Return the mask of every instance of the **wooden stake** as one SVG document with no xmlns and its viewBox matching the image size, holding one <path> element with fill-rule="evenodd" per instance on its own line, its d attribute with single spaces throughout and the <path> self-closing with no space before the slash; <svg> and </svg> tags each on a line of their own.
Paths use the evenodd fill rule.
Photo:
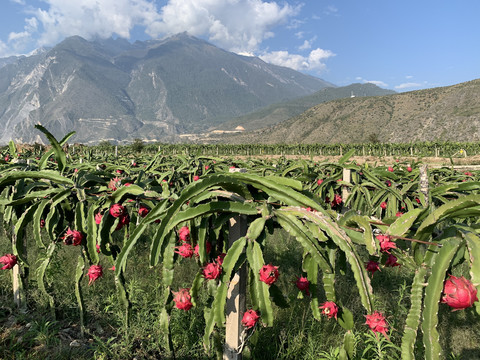
<svg viewBox="0 0 480 360">
<path fill-rule="evenodd" d="M 429 185 L 428 172 L 428 168 L 427 164 L 422 164 L 419 169 L 420 172 L 419 181 L 420 192 L 424 194 L 425 198 L 425 202 L 424 206 L 428 208 L 429 202 Z"/>
<path fill-rule="evenodd" d="M 26 312 L 26 302 L 24 289 L 23 285 L 22 280 L 19 264 L 17 263 L 12 269 L 12 283 L 14 302 L 19 309 Z M 12 238 L 12 245 L 15 247 L 18 240 L 14 232 L 13 231 Z"/>
<path fill-rule="evenodd" d="M 236 349 L 240 348 L 242 328 L 241 320 L 246 309 L 246 267 L 244 264 L 231 280 L 228 290 L 226 304 L 226 329 L 224 350 L 223 357 L 224 360 L 242 360 L 242 353 L 238 354 Z M 238 239 L 246 234 L 247 226 L 246 216 L 242 215 L 238 215 L 230 219 L 229 247 Z"/>
<path fill-rule="evenodd" d="M 22 307 L 21 282 L 19 265 L 17 263 L 12 269 L 12 282 L 13 290 L 14 302 L 18 309 Z"/>
<path fill-rule="evenodd" d="M 343 171 L 343 181 L 346 182 L 350 183 L 351 181 L 351 170 L 346 168 L 344 168 Z M 342 199 L 344 203 L 350 194 L 350 189 L 346 186 L 344 185 L 342 188 Z"/>
</svg>

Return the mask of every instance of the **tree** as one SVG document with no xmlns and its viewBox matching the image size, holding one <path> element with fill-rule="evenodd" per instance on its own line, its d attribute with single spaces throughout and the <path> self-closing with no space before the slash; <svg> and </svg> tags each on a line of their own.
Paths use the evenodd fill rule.
<svg viewBox="0 0 480 360">
<path fill-rule="evenodd" d="M 378 133 L 370 133 L 372 134 L 368 135 L 367 141 L 371 143 L 380 143 L 380 141 Z"/>
<path fill-rule="evenodd" d="M 144 149 L 145 145 L 142 139 L 136 138 L 132 144 L 131 147 L 132 150 L 136 152 L 140 152 Z"/>
<path fill-rule="evenodd" d="M 100 150 L 110 150 L 114 147 L 113 146 L 108 140 L 102 140 L 102 141 L 97 144 L 99 145 L 97 145 Z"/>
</svg>

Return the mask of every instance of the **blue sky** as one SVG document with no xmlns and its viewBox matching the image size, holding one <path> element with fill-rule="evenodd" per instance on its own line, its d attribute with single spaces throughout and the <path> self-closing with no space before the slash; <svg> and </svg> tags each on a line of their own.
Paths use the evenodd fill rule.
<svg viewBox="0 0 480 360">
<path fill-rule="evenodd" d="M 293 0 L 284 1 L 240 0 L 0 0 L 0 57 L 18 54 L 27 54 L 41 46 L 53 46 L 68 36 L 79 35 L 89 39 L 96 37 L 124 37 L 131 41 L 165 37 L 180 32 L 186 31 L 229 51 L 258 56 L 268 62 L 290 67 L 321 78 L 340 86 L 356 82 L 372 82 L 382 87 L 400 91 L 407 91 L 449 85 L 480 78 L 480 27 L 478 23 L 480 0 Z"/>
</svg>

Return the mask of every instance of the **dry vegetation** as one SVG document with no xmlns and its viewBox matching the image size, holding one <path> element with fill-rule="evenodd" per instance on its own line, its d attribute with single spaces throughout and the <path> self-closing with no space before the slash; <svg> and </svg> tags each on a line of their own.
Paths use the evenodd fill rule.
<svg viewBox="0 0 480 360">
<path fill-rule="evenodd" d="M 477 130 L 480 126 L 480 79 L 448 87 L 437 88 L 385 96 L 347 98 L 316 105 L 302 114 L 275 126 L 222 139 L 226 142 L 239 144 L 244 143 L 339 143 L 366 142 L 373 134 L 382 142 L 451 141 L 479 141 Z"/>
</svg>

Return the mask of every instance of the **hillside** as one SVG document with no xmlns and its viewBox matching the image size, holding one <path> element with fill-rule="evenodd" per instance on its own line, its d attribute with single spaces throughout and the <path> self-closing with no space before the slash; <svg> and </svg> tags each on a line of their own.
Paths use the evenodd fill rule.
<svg viewBox="0 0 480 360">
<path fill-rule="evenodd" d="M 276 104 L 271 105 L 246 115 L 236 118 L 229 122 L 223 123 L 220 129 L 229 130 L 241 126 L 247 130 L 254 130 L 277 124 L 293 117 L 301 114 L 313 106 L 330 101 L 343 98 L 377 96 L 397 93 L 391 90 L 383 89 L 373 84 L 357 84 L 359 83 L 341 87 L 328 87 L 318 91 L 313 94 Z"/>
<path fill-rule="evenodd" d="M 375 97 L 360 97 L 340 99 L 317 105 L 301 114 L 275 126 L 234 136 L 223 137 L 220 141 L 231 143 L 358 143 L 376 139 L 382 142 L 402 142 L 443 140 L 458 141 L 480 141 L 480 79 L 456 85 Z"/>
<path fill-rule="evenodd" d="M 335 86 L 320 79 L 286 68 L 268 64 L 258 58 L 241 56 L 218 48 L 198 38 L 182 33 L 163 40 L 138 41 L 132 44 L 123 39 L 88 41 L 78 36 L 68 38 L 51 49 L 46 49 L 27 57 L 0 59 L 0 143 L 4 144 L 11 139 L 21 142 L 41 141 L 33 125 L 39 123 L 51 130 L 55 136 L 60 137 L 74 129 L 77 133 L 73 140 L 77 142 L 94 143 L 104 139 L 114 142 L 131 141 L 135 138 L 160 141 L 178 141 L 178 135 L 190 132 L 199 132 L 220 125 L 224 122 L 272 104 L 311 94 L 323 88 Z"/>
</svg>

